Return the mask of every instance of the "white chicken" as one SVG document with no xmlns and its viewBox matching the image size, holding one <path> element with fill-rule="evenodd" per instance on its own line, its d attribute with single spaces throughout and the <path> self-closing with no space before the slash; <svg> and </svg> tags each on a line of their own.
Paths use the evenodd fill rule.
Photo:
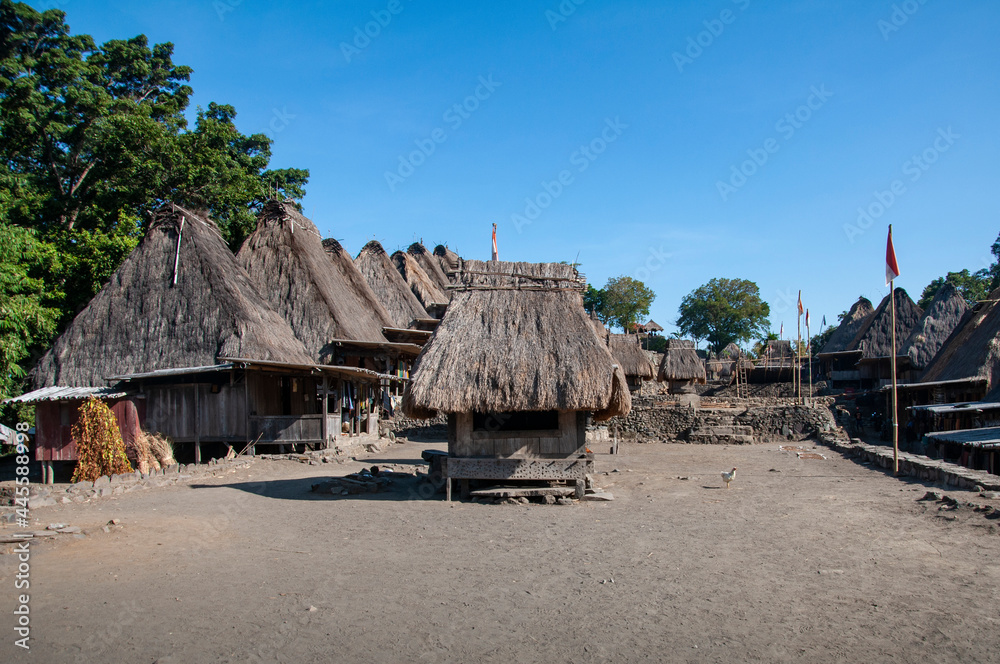
<svg viewBox="0 0 1000 664">
<path fill-rule="evenodd" d="M 735 479 L 737 468 L 734 467 L 731 471 L 727 472 L 722 472 L 721 476 L 725 483 L 728 490 L 729 484 Z"/>
</svg>

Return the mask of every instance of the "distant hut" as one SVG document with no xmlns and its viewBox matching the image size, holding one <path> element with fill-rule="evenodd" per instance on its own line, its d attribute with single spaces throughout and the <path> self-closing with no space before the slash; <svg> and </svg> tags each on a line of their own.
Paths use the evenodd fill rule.
<svg viewBox="0 0 1000 664">
<path fill-rule="evenodd" d="M 705 384 L 707 379 L 704 361 L 698 356 L 694 341 L 678 339 L 666 339 L 664 354 L 658 371 L 657 380 L 661 382 L 667 382 L 671 394 L 689 393 L 693 391 L 693 386 L 697 384 Z"/>
<path fill-rule="evenodd" d="M 850 348 L 858 333 L 875 313 L 875 309 L 870 300 L 861 296 L 853 305 L 831 336 L 817 354 L 817 358 L 822 364 L 823 373 L 832 381 L 850 380 L 859 381 L 856 364 L 860 357 L 860 353 Z"/>
<path fill-rule="evenodd" d="M 661 334 L 664 330 L 664 328 L 654 321 L 650 319 L 643 327 L 644 331 L 649 334 Z"/>
<path fill-rule="evenodd" d="M 626 377 L 630 391 L 641 393 L 642 386 L 644 380 L 651 380 L 655 378 L 656 371 L 642 347 L 638 335 L 610 334 L 608 338 L 609 349 L 621 368 Z"/>
<path fill-rule="evenodd" d="M 429 251 L 425 246 L 420 243 L 414 243 L 407 249 L 407 253 L 416 259 L 416 260 L 442 293 L 450 297 L 449 288 L 451 282 L 445 273 L 438 258 Z"/>
<path fill-rule="evenodd" d="M 754 364 L 748 376 L 749 383 L 764 383 L 787 382 L 793 380 L 797 360 L 791 341 L 782 339 L 776 340 L 767 340 L 767 342 Z"/>
<path fill-rule="evenodd" d="M 861 388 L 880 387 L 882 383 L 891 380 L 893 318 L 890 303 L 891 298 L 887 295 L 859 331 L 850 348 L 861 353 L 858 362 L 858 368 Z M 922 309 L 912 301 L 904 289 L 895 288 L 895 310 L 896 360 L 900 357 L 900 348 L 924 313 Z"/>
<path fill-rule="evenodd" d="M 448 414 L 448 456 L 444 470 L 450 498 L 452 479 L 521 480 L 575 480 L 579 493 L 593 462 L 585 447 L 588 414 L 598 421 L 629 413 L 631 402 L 625 376 L 606 346 L 593 331 L 581 301 L 586 282 L 571 265 L 464 261 L 452 300 L 437 331 L 416 362 L 411 383 L 406 388 L 402 408 L 410 417 L 427 418 L 439 411 Z"/>
<path fill-rule="evenodd" d="M 392 318 L 379 302 L 347 253 L 336 240 L 322 240 L 316 226 L 299 212 L 292 203 L 273 200 L 267 203 L 259 215 L 257 228 L 244 242 L 236 257 L 275 311 L 282 315 L 305 346 L 315 362 L 333 365 L 337 351 L 333 344 L 337 340 L 387 343 L 381 329 L 393 325 Z"/>
<path fill-rule="evenodd" d="M 705 363 L 707 377 L 709 381 L 720 381 L 728 383 L 732 381 L 734 374 L 735 364 L 743 358 L 743 354 L 740 348 L 734 343 L 730 343 L 719 353 L 715 356 L 708 359 Z M 752 365 L 748 364 L 749 369 Z"/>
<path fill-rule="evenodd" d="M 83 309 L 31 373 L 35 391 L 17 399 L 36 403 L 38 461 L 75 460 L 75 447 L 69 435 L 79 402 L 91 393 L 108 400 L 128 399 L 131 404 L 118 421 L 135 416 L 144 429 L 164 433 L 176 444 L 192 444 L 196 462 L 204 444 L 229 444 L 252 448 L 252 444 L 326 445 L 339 422 L 328 418 L 322 385 L 345 377 L 376 383 L 381 375 L 361 369 L 319 366 L 285 320 L 271 308 L 229 250 L 213 221 L 175 205 L 167 205 L 154 215 L 146 235 L 93 300 Z M 91 388 L 77 392 L 61 389 L 69 387 Z M 106 382 L 118 383 L 112 391 L 103 386 Z"/>
<path fill-rule="evenodd" d="M 380 243 L 373 240 L 364 246 L 354 262 L 360 272 L 377 298 L 390 315 L 395 326 L 401 328 L 409 328 L 415 321 L 431 318 L 395 267 Z"/>
<path fill-rule="evenodd" d="M 965 299 L 954 285 L 947 283 L 940 288 L 920 319 L 913 328 L 909 336 L 900 346 L 899 355 L 906 355 L 909 366 L 903 366 L 904 378 L 909 374 L 919 372 L 928 367 L 951 335 L 963 321 L 969 312 L 969 307 Z"/>
<path fill-rule="evenodd" d="M 442 270 L 448 278 L 449 283 L 453 283 L 461 267 L 462 260 L 460 256 L 444 245 L 437 245 L 434 250 L 434 255 L 438 260 Z"/>
<path fill-rule="evenodd" d="M 435 317 L 439 317 L 447 306 L 449 298 L 427 274 L 416 259 L 409 253 L 397 251 L 391 257 L 394 266 L 427 312 Z"/>
</svg>

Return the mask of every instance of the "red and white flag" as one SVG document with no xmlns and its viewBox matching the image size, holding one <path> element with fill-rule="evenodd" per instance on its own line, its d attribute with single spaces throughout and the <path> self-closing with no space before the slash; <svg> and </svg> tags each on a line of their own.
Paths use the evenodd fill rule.
<svg viewBox="0 0 1000 664">
<path fill-rule="evenodd" d="M 893 280 L 898 277 L 900 273 L 897 262 L 892 239 L 892 226 L 889 225 L 886 253 L 886 286 L 890 285 Z"/>
<path fill-rule="evenodd" d="M 496 233 L 496 226 L 495 222 L 493 225 L 492 238 L 492 261 L 498 261 L 498 251 Z"/>
<path fill-rule="evenodd" d="M 805 316 L 805 322 L 807 329 L 807 331 L 810 327 L 810 318 L 809 311 L 810 310 L 806 309 Z"/>
<path fill-rule="evenodd" d="M 798 314 L 800 317 L 803 313 L 803 306 L 801 296 L 801 289 L 798 293 L 798 301 L 797 306 Z"/>
<path fill-rule="evenodd" d="M 779 339 L 783 339 L 783 321 L 780 326 L 779 333 Z"/>
</svg>

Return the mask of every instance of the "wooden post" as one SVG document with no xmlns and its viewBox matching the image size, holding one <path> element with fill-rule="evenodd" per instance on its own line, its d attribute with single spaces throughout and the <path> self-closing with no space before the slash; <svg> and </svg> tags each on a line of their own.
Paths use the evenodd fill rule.
<svg viewBox="0 0 1000 664">
<path fill-rule="evenodd" d="M 320 389 L 320 395 L 322 403 L 321 410 L 321 430 L 322 444 L 321 449 L 327 449 L 329 445 L 328 418 L 328 377 L 324 372 L 322 379 Z"/>
<path fill-rule="evenodd" d="M 894 476 L 899 474 L 898 459 L 898 406 L 896 360 L 896 322 L 894 298 L 894 280 L 890 282 L 890 298 L 892 334 L 892 346 L 890 359 L 891 365 L 892 393 L 892 415 Z"/>
<path fill-rule="evenodd" d="M 200 403 L 200 385 L 196 383 L 194 387 L 194 398 L 195 396 L 194 413 L 195 421 L 194 426 L 195 464 L 201 464 L 200 431 L 200 416 L 201 412 Z"/>
</svg>

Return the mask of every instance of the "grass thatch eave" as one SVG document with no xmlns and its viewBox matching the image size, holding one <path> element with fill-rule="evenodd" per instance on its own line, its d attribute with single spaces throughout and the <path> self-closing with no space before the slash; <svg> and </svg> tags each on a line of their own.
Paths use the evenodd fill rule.
<svg viewBox="0 0 1000 664">
<path fill-rule="evenodd" d="M 834 353 L 846 351 L 857 336 L 860 330 L 875 312 L 874 306 L 868 298 L 861 297 L 854 304 L 820 351 L 820 354 Z"/>
<path fill-rule="evenodd" d="M 391 257 L 392 263 L 424 308 L 430 313 L 432 308 L 439 308 L 447 306 L 449 298 L 426 273 L 415 258 L 407 252 L 397 251 Z"/>
<path fill-rule="evenodd" d="M 397 327 L 408 328 L 415 320 L 431 318 L 395 267 L 380 243 L 373 240 L 365 245 L 359 253 L 354 263 L 380 302 L 392 318 Z"/>
<path fill-rule="evenodd" d="M 1000 297 L 1000 289 L 996 289 L 989 295 L 988 300 L 966 314 L 963 321 L 958 325 L 926 370 L 921 382 L 932 382 L 978 378 L 987 379 L 988 391 L 1000 385 L 1000 308 L 996 305 Z"/>
<path fill-rule="evenodd" d="M 907 338 L 900 347 L 898 354 L 908 356 L 913 366 L 918 369 L 923 369 L 929 365 L 968 313 L 969 307 L 961 293 L 951 283 L 946 283 L 937 293 Z"/>
<path fill-rule="evenodd" d="M 656 371 L 649 359 L 647 353 L 642 349 L 638 335 L 610 334 L 608 344 L 612 354 L 618 362 L 625 376 L 644 379 L 651 379 L 655 377 Z"/>
<path fill-rule="evenodd" d="M 452 251 L 446 245 L 437 245 L 434 250 L 434 255 L 438 260 L 442 270 L 448 278 L 449 282 L 453 282 L 455 273 L 456 274 L 461 270 L 462 259 L 458 254 Z"/>
<path fill-rule="evenodd" d="M 657 375 L 657 380 L 661 382 L 676 381 L 685 381 L 704 384 L 707 379 L 704 361 L 698 356 L 694 341 L 678 339 L 666 339 L 664 354 Z"/>
<path fill-rule="evenodd" d="M 217 357 L 238 357 L 303 364 L 312 362 L 305 349 L 283 318 L 272 310 L 226 245 L 214 222 L 170 203 L 156 212 L 145 236 L 89 304 L 77 316 L 33 370 L 31 380 L 35 389 L 54 385 L 77 386 L 101 386 L 106 376 L 217 364 Z"/>
<path fill-rule="evenodd" d="M 315 361 L 326 363 L 332 357 L 331 339 L 341 339 L 385 343 L 382 328 L 393 324 L 391 318 L 378 302 L 365 280 L 353 265 L 349 255 L 335 242 L 325 247 L 314 224 L 298 212 L 291 203 L 272 200 L 267 203 L 259 215 L 257 229 L 246 239 L 236 258 L 246 270 L 270 303 L 288 322 Z"/>
<path fill-rule="evenodd" d="M 449 297 L 450 294 L 448 288 L 451 282 L 445 273 L 438 258 L 429 251 L 425 246 L 420 243 L 412 243 L 406 252 L 413 257 L 442 293 Z"/>
<path fill-rule="evenodd" d="M 866 320 L 847 350 L 857 350 L 862 352 L 861 360 L 892 356 L 892 312 L 890 308 L 891 297 L 887 295 L 876 309 L 873 315 Z M 895 324 L 897 345 L 906 339 L 923 314 L 923 310 L 913 302 L 904 289 L 895 288 Z"/>
<path fill-rule="evenodd" d="M 571 267 L 553 264 L 464 261 L 460 282 L 465 288 L 456 291 L 443 319 L 416 362 L 403 401 L 404 412 L 416 418 L 432 412 L 594 411 L 600 418 L 626 414 L 631 406 L 627 383 L 605 343 L 596 336 L 582 305 L 582 298 Z"/>
</svg>

